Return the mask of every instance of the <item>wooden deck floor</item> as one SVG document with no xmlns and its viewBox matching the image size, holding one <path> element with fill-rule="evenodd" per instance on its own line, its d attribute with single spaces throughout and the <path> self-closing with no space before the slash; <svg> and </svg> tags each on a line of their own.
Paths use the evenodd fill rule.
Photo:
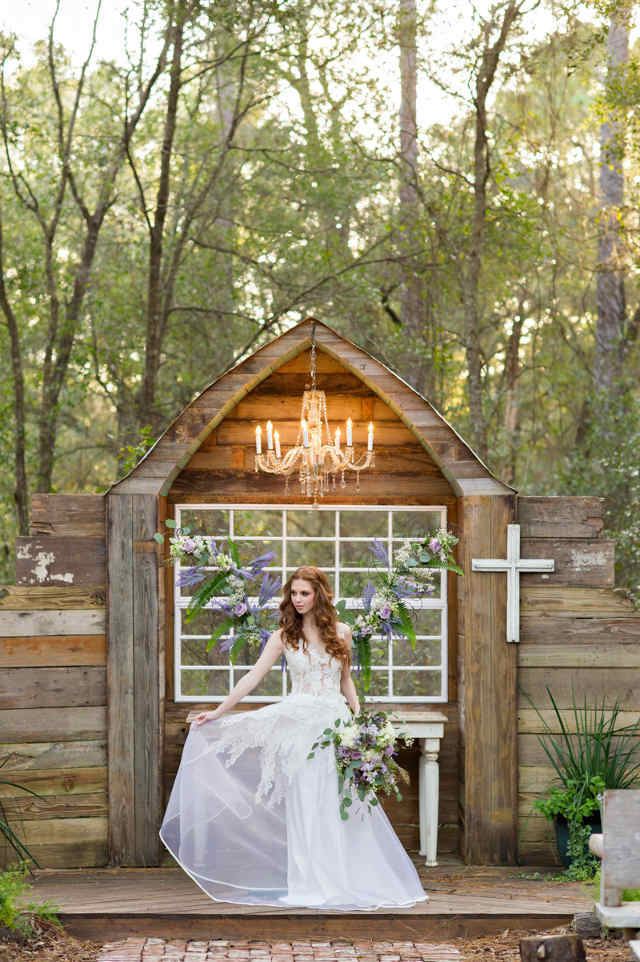
<svg viewBox="0 0 640 962">
<path fill-rule="evenodd" d="M 180 868 L 48 870 L 39 871 L 30 898 L 52 900 L 60 907 L 60 916 L 67 930 L 80 937 L 113 938 L 138 935 L 172 938 L 223 938 L 286 939 L 306 937 L 407 939 L 411 941 L 491 934 L 506 929 L 546 930 L 569 923 L 576 912 L 590 911 L 594 903 L 579 884 L 522 878 L 523 869 L 499 867 L 472 867 L 449 863 L 422 872 L 422 881 L 430 900 L 407 909 L 347 913 L 300 909 L 259 908 L 211 901 Z"/>
</svg>

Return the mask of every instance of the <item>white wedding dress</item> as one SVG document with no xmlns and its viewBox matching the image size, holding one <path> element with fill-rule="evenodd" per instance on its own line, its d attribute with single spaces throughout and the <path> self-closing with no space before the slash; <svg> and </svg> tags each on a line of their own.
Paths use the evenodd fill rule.
<svg viewBox="0 0 640 962">
<path fill-rule="evenodd" d="M 351 713 L 340 689 L 341 663 L 327 654 L 310 648 L 305 653 L 300 642 L 298 649 L 284 648 L 293 690 L 280 702 L 252 711 L 234 713 L 190 728 L 160 831 L 160 838 L 176 861 L 212 899 L 228 902 L 282 907 L 299 906 L 337 910 L 371 910 L 381 907 L 405 907 L 427 899 L 412 861 L 405 851 L 380 805 L 370 811 L 355 800 L 347 821 L 340 818 L 336 762 L 332 747 L 316 751 L 313 759 L 306 758 L 316 738 L 338 718 L 347 719 Z"/>
</svg>

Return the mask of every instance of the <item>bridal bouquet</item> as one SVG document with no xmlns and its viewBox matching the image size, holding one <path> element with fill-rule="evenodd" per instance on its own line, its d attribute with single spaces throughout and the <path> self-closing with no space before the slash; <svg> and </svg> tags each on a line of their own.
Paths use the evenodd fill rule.
<svg viewBox="0 0 640 962">
<path fill-rule="evenodd" d="M 394 795 L 398 800 L 402 799 L 399 782 L 409 783 L 409 775 L 396 761 L 399 743 L 409 746 L 414 740 L 406 733 L 395 731 L 388 714 L 382 711 L 370 712 L 362 711 L 358 716 L 347 722 L 337 719 L 332 728 L 326 728 L 319 739 L 314 744 L 307 758 L 313 758 L 317 749 L 333 746 L 337 762 L 340 815 L 345 821 L 349 816 L 348 810 L 353 804 L 354 796 L 367 805 L 369 811 L 378 803 L 378 794 Z"/>
</svg>

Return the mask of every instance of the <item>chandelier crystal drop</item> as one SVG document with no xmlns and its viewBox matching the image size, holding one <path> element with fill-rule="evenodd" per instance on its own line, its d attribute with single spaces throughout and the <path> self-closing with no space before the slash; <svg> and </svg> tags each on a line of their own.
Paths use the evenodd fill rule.
<svg viewBox="0 0 640 962">
<path fill-rule="evenodd" d="M 330 484 L 334 489 L 339 475 L 341 488 L 346 486 L 345 471 L 351 471 L 356 473 L 356 489 L 359 489 L 359 478 L 360 472 L 374 465 L 373 436 L 373 422 L 368 425 L 367 449 L 359 457 L 354 453 L 352 422 L 351 417 L 346 420 L 344 444 L 340 427 L 336 427 L 332 440 L 328 422 L 325 392 L 316 388 L 316 345 L 314 324 L 312 330 L 311 344 L 310 385 L 303 393 L 299 429 L 295 446 L 283 451 L 279 434 L 270 420 L 266 425 L 266 450 L 263 450 L 263 431 L 259 424 L 256 429 L 255 471 L 283 475 L 285 479 L 285 492 L 288 492 L 289 477 L 297 471 L 302 495 L 313 499 L 314 505 L 326 492 Z"/>
</svg>

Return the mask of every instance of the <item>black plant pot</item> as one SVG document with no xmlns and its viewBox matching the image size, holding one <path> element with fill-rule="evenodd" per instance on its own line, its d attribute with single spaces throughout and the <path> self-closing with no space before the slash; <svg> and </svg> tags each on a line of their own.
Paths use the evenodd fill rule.
<svg viewBox="0 0 640 962">
<path fill-rule="evenodd" d="M 568 854 L 569 826 L 567 820 L 564 816 L 558 815 L 554 819 L 557 849 L 561 863 L 564 868 L 569 868 L 571 864 L 571 860 Z M 584 824 L 589 825 L 592 833 L 602 833 L 601 815 L 596 813 L 584 820 Z"/>
</svg>

